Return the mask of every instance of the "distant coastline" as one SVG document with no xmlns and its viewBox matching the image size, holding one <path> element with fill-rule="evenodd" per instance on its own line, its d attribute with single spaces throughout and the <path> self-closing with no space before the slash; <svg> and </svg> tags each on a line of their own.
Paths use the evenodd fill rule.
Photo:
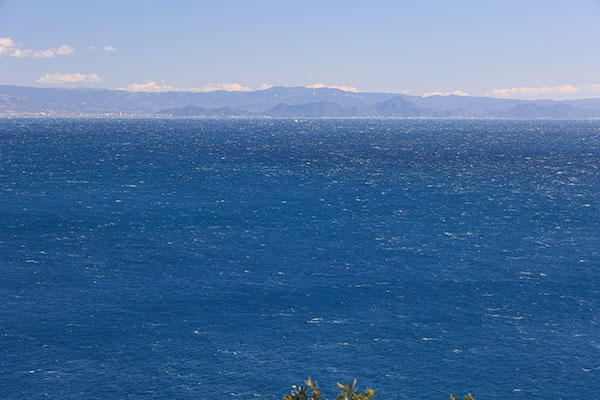
<svg viewBox="0 0 600 400">
<path fill-rule="evenodd" d="M 0 87 L 0 117 L 180 117 L 203 118 L 388 118 L 413 119 L 600 119 L 600 99 L 556 100 L 526 100 L 452 95 L 446 96 L 435 95 L 426 97 L 387 93 L 350 92 L 331 88 L 279 87 L 247 92 L 216 91 L 210 92 L 133 92 L 118 90 L 43 88 L 5 85 Z"/>
<path fill-rule="evenodd" d="M 239 121 L 264 120 L 294 120 L 298 122 L 314 120 L 363 120 L 414 121 L 512 121 L 599 121 L 600 117 L 574 118 L 565 117 L 565 118 L 556 117 L 552 118 L 536 117 L 524 117 L 520 118 L 516 117 L 352 117 L 340 117 L 318 116 L 313 117 L 293 116 L 283 116 L 279 117 L 265 116 L 184 116 L 145 114 L 117 115 L 106 114 L 0 114 L 0 120 L 21 119 L 54 119 L 59 120 L 78 119 L 135 120 L 133 119 L 158 120 L 235 120 Z"/>
</svg>

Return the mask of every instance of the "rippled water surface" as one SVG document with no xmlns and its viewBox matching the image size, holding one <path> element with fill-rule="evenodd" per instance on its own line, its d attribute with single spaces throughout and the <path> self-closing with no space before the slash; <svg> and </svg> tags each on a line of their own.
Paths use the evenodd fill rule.
<svg viewBox="0 0 600 400">
<path fill-rule="evenodd" d="M 600 122 L 556 121 L 212 120 L 96 120 L 0 119 L 0 398 L 5 399 L 279 399 L 309 374 L 329 389 L 339 380 L 359 379 L 359 385 L 380 389 L 380 399 L 446 399 L 450 393 L 472 392 L 478 399 L 600 399 Z"/>
</svg>

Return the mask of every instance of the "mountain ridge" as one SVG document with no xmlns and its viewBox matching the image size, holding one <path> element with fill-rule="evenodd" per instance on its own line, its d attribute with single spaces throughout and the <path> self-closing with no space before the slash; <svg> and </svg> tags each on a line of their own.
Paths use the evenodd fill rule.
<svg viewBox="0 0 600 400">
<path fill-rule="evenodd" d="M 210 92 L 193 92 L 177 91 L 156 93 L 152 92 L 133 92 L 122 90 L 79 88 L 42 88 L 7 85 L 0 85 L 0 115 L 9 116 L 40 115 L 54 116 L 121 115 L 141 116 L 228 117 L 358 117 L 440 118 L 600 118 L 600 99 L 552 100 L 526 100 L 468 96 L 432 96 L 424 97 L 401 94 L 368 92 L 350 92 L 331 88 L 279 87 L 243 92 L 216 91 Z"/>
</svg>

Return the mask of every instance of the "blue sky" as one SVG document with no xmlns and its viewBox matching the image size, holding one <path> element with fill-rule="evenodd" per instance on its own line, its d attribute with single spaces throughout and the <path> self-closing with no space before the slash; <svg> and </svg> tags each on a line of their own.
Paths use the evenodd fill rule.
<svg viewBox="0 0 600 400">
<path fill-rule="evenodd" d="M 125 88 L 132 90 L 210 90 L 218 88 L 233 90 L 257 89 L 271 85 L 296 86 L 336 86 L 348 90 L 389 92 L 410 94 L 449 93 L 521 98 L 567 98 L 600 97 L 600 0 L 522 1 L 356 1 L 312 0 L 302 1 L 178 1 L 124 0 L 118 1 L 0 0 L 0 83 L 44 87 L 70 87 Z"/>
</svg>

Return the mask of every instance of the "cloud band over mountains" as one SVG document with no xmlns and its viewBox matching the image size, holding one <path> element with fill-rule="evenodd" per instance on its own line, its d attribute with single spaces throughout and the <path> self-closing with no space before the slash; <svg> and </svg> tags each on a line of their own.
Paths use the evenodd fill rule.
<svg viewBox="0 0 600 400">
<path fill-rule="evenodd" d="M 147 80 L 142 83 L 133 83 L 118 89 L 136 92 L 207 92 L 223 90 L 221 91 L 234 91 L 247 92 L 255 90 L 249 87 L 236 83 L 210 83 L 204 86 L 199 87 L 179 88 L 162 82 L 158 83 L 152 80 Z M 315 89 L 325 88 L 336 89 L 355 93 L 359 91 L 355 87 L 349 86 L 328 86 L 322 83 L 317 83 L 305 87 Z M 264 84 L 257 90 L 265 90 L 274 86 L 269 84 Z"/>
<path fill-rule="evenodd" d="M 600 84 L 577 85 L 563 84 L 565 85 L 533 87 L 518 87 L 499 89 L 494 89 L 487 93 L 488 96 L 503 97 L 527 97 L 544 96 L 577 94 L 583 92 L 600 92 Z"/>
<path fill-rule="evenodd" d="M 252 89 L 236 83 L 225 83 L 209 84 L 201 87 L 179 88 L 163 83 L 165 82 L 158 83 L 151 80 L 147 80 L 143 83 L 133 83 L 118 89 L 123 90 L 137 92 L 208 92 L 220 90 L 229 91 L 252 91 Z"/>
</svg>

